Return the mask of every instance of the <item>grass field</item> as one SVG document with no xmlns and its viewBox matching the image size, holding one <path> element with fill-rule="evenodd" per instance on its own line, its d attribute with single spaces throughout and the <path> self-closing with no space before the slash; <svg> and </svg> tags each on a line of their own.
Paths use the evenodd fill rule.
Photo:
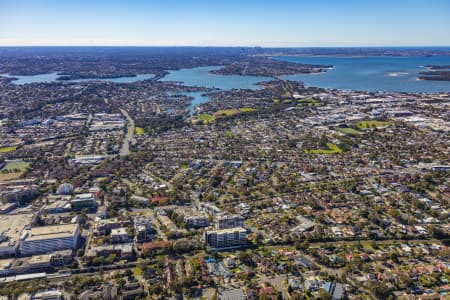
<svg viewBox="0 0 450 300">
<path fill-rule="evenodd" d="M 15 151 L 17 148 L 17 146 L 11 146 L 7 147 L 4 147 L 0 148 L 0 153 L 7 153 Z"/>
<path fill-rule="evenodd" d="M 369 121 L 362 121 L 357 123 L 357 127 L 362 130 L 373 128 L 375 127 L 378 128 L 386 127 L 390 125 L 390 123 L 385 121 L 371 120 Z"/>
<path fill-rule="evenodd" d="M 241 112 L 237 109 L 223 109 L 225 110 L 220 110 L 214 113 L 214 116 L 232 116 L 237 114 Z"/>
<path fill-rule="evenodd" d="M 8 162 L 0 171 L 0 181 L 4 181 L 16 179 L 20 177 L 29 167 L 31 163 L 27 162 L 20 161 L 16 162 Z M 7 171 L 8 173 L 4 172 L 2 171 Z M 17 171 L 19 172 L 15 172 L 15 170 Z"/>
<path fill-rule="evenodd" d="M 203 121 L 207 123 L 211 123 L 215 121 L 215 117 L 213 115 L 207 114 L 199 114 L 198 116 L 197 114 L 197 119 Z"/>
<path fill-rule="evenodd" d="M 343 128 L 336 128 L 336 130 L 345 134 L 350 135 L 360 135 L 361 133 L 361 132 L 352 128 L 345 127 Z"/>
<path fill-rule="evenodd" d="M 136 135 L 143 135 L 144 133 L 144 129 L 140 127 L 136 127 L 135 130 Z"/>
<path fill-rule="evenodd" d="M 326 143 L 328 149 L 319 149 L 305 150 L 305 153 L 314 154 L 335 154 L 342 153 L 342 149 L 337 146 L 337 145 L 330 143 Z"/>
<path fill-rule="evenodd" d="M 109 178 L 107 177 L 98 177 L 94 179 L 98 182 L 101 182 L 106 180 Z"/>
<path fill-rule="evenodd" d="M 20 172 L 23 172 L 27 170 L 30 164 L 29 162 L 18 161 L 16 162 L 8 162 L 4 168 L 0 171 L 6 170 L 10 171 L 16 169 L 20 170 Z"/>
<path fill-rule="evenodd" d="M 225 136 L 230 138 L 234 136 L 234 134 L 230 131 L 226 131 L 225 134 Z"/>
<path fill-rule="evenodd" d="M 297 105 L 298 107 L 307 106 L 318 106 L 322 104 L 322 103 L 314 99 L 310 98 L 305 98 L 307 99 L 302 99 L 297 101 Z"/>
<path fill-rule="evenodd" d="M 192 120 L 192 124 L 196 124 L 199 122 L 208 123 L 206 124 L 215 122 L 216 118 L 226 117 L 230 117 L 239 114 L 252 112 L 257 110 L 255 108 L 247 107 L 242 107 L 244 108 L 234 109 L 227 109 L 219 110 L 215 112 L 211 115 L 212 114 L 200 114 L 196 116 L 196 119 Z"/>
<path fill-rule="evenodd" d="M 242 107 L 244 108 L 240 108 L 239 110 L 244 113 L 246 113 L 256 111 L 256 110 L 255 108 L 247 107 Z"/>
</svg>

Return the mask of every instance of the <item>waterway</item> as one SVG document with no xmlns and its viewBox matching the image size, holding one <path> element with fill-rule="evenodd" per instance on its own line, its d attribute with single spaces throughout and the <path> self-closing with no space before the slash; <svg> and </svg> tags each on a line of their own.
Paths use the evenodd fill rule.
<svg viewBox="0 0 450 300">
<path fill-rule="evenodd" d="M 442 81 L 418 80 L 419 71 L 426 71 L 425 65 L 450 65 L 450 56 L 418 57 L 340 57 L 324 56 L 302 57 L 275 57 L 274 59 L 296 63 L 330 65 L 334 67 L 325 73 L 313 74 L 303 74 L 284 76 L 282 78 L 297 81 L 303 81 L 306 86 L 367 91 L 410 92 L 422 92 L 426 93 L 445 92 L 450 92 L 450 81 Z"/>
<path fill-rule="evenodd" d="M 34 83 L 46 83 L 57 82 L 57 79 L 62 76 L 57 73 L 58 72 L 53 72 L 53 73 L 24 76 L 3 74 L 2 76 L 17 78 L 17 79 L 12 81 L 12 83 L 20 85 Z M 155 74 L 139 74 L 135 76 L 128 76 L 113 78 L 90 78 L 80 79 L 61 81 L 62 82 L 69 82 L 67 83 L 76 82 L 99 81 L 103 81 L 119 83 L 130 83 L 150 79 L 154 78 Z"/>
<path fill-rule="evenodd" d="M 271 77 L 255 76 L 222 75 L 211 74 L 208 72 L 222 68 L 219 66 L 209 66 L 205 67 L 201 67 L 171 71 L 164 77 L 159 80 L 162 81 L 169 81 L 180 82 L 187 86 L 194 86 L 212 88 L 218 88 L 222 90 L 241 89 L 249 89 L 256 90 L 262 88 L 256 83 L 273 80 Z"/>
<path fill-rule="evenodd" d="M 222 75 L 211 74 L 208 72 L 222 68 L 219 66 L 210 66 L 206 67 L 201 67 L 171 71 L 164 77 L 159 80 L 162 81 L 170 81 L 179 82 L 187 86 L 194 86 L 212 88 L 217 88 L 222 90 L 241 89 L 248 89 L 255 90 L 263 88 L 257 83 L 273 80 L 271 77 L 255 76 Z M 201 104 L 210 101 L 206 92 L 188 92 L 182 94 L 194 98 L 188 108 L 192 115 L 195 111 L 195 107 Z"/>
<path fill-rule="evenodd" d="M 308 86 L 328 88 L 370 91 L 405 92 L 422 92 L 426 93 L 443 92 L 450 92 L 450 81 L 438 81 L 418 80 L 419 72 L 426 70 L 425 65 L 450 65 L 450 56 L 422 57 L 345 57 L 323 56 L 303 56 L 299 57 L 287 56 L 273 57 L 273 59 L 297 63 L 328 65 L 332 64 L 333 68 L 324 73 L 314 74 L 302 74 L 281 76 L 285 79 L 304 82 Z M 263 88 L 257 83 L 273 80 L 271 77 L 253 76 L 221 75 L 210 74 L 210 71 L 221 69 L 219 65 L 186 69 L 174 70 L 159 80 L 179 82 L 184 85 L 212 88 L 223 90 L 240 89 L 259 89 Z M 24 84 L 38 82 L 55 82 L 59 76 L 56 72 L 29 76 L 10 76 L 18 79 L 12 82 L 18 84 Z M 83 82 L 95 80 L 123 83 L 129 83 L 153 78 L 154 74 L 140 74 L 134 77 L 124 77 L 101 79 L 87 79 L 71 80 L 66 82 Z M 183 94 L 194 98 L 188 108 L 192 115 L 195 111 L 195 107 L 210 100 L 206 92 L 190 92 Z"/>
</svg>

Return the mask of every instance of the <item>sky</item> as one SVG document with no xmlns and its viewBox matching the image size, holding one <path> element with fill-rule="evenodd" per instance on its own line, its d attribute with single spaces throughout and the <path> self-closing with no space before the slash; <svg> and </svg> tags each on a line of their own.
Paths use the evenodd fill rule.
<svg viewBox="0 0 450 300">
<path fill-rule="evenodd" d="M 43 45 L 105 45 L 142 46 L 252 46 L 275 47 L 373 46 L 450 46 L 450 0 L 266 0 L 82 0 L 0 0 L 0 46 Z"/>
</svg>

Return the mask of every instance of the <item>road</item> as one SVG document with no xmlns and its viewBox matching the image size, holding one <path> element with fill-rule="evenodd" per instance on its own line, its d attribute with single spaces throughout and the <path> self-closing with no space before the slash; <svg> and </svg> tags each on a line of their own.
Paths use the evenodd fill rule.
<svg viewBox="0 0 450 300">
<path fill-rule="evenodd" d="M 123 110 L 125 109 L 120 109 L 121 113 L 124 115 L 128 122 L 127 131 L 124 138 L 122 146 L 120 152 L 120 156 L 125 156 L 129 155 L 130 151 L 130 142 L 132 141 L 135 131 L 135 125 L 134 121 L 130 116 L 127 111 Z"/>
</svg>

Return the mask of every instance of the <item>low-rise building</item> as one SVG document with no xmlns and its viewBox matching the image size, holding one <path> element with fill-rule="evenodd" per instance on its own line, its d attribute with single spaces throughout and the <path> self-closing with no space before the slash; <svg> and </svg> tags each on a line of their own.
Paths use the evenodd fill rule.
<svg viewBox="0 0 450 300">
<path fill-rule="evenodd" d="M 111 230 L 111 242 L 116 243 L 124 243 L 129 241 L 128 229 L 125 227 L 119 227 L 121 228 L 116 228 Z"/>
<path fill-rule="evenodd" d="M 104 246 L 94 247 L 88 250 L 86 254 L 86 258 L 89 260 L 92 260 L 97 257 L 101 256 L 105 257 L 111 254 L 114 254 L 121 258 L 127 258 L 133 256 L 133 244 L 131 243 L 123 243 L 125 244 L 120 244 L 110 245 Z"/>
</svg>

